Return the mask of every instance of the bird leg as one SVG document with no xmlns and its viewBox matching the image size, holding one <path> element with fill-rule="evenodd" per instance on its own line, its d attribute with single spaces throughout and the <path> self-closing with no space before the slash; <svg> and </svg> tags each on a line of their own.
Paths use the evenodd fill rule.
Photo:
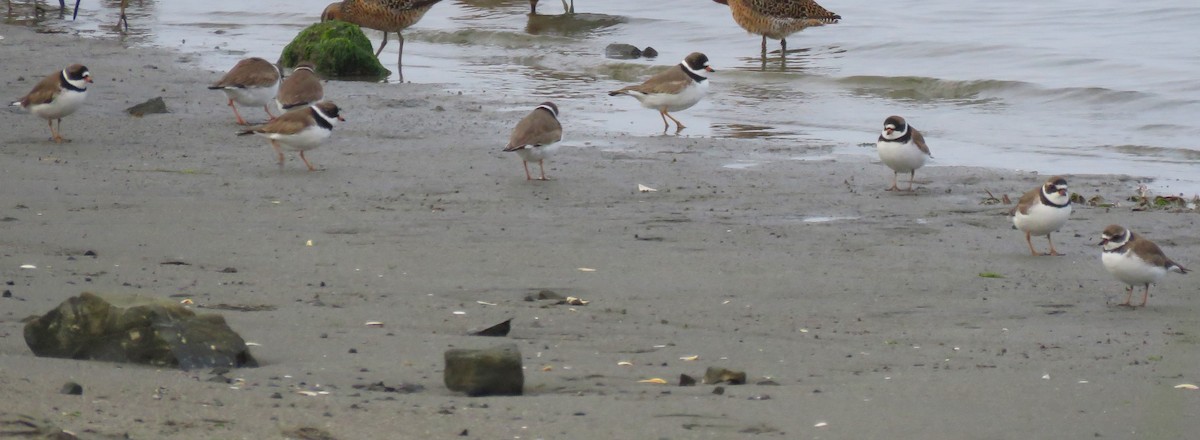
<svg viewBox="0 0 1200 440">
<path fill-rule="evenodd" d="M 568 8 L 568 4 L 567 0 L 562 0 L 564 11 L 567 14 L 574 14 L 575 12 L 573 6 L 573 0 L 570 1 L 570 5 Z"/>
<path fill-rule="evenodd" d="M 1030 232 L 1026 232 L 1026 240 L 1032 255 L 1035 256 L 1039 256 L 1042 255 L 1038 253 L 1034 248 L 1031 242 L 1031 234 Z"/>
<path fill-rule="evenodd" d="M 676 119 L 668 113 L 665 107 L 661 111 L 663 116 L 670 119 L 676 123 L 677 127 L 676 133 L 680 132 L 683 129 L 687 127 L 680 122 L 680 121 Z M 665 121 L 664 119 L 664 123 L 666 123 Z"/>
<path fill-rule="evenodd" d="M 898 173 L 894 171 L 893 179 L 891 187 L 887 188 L 885 191 L 899 191 L 899 189 L 897 183 L 897 177 Z"/>
<path fill-rule="evenodd" d="M 765 35 L 762 37 L 761 46 L 761 54 L 764 60 L 767 54 L 767 38 Z"/>
<path fill-rule="evenodd" d="M 306 158 L 303 150 L 300 151 L 300 156 L 303 161 L 308 168 L 309 171 L 313 171 L 317 170 L 315 168 Z"/>
<path fill-rule="evenodd" d="M 228 100 L 228 105 L 232 108 L 236 118 L 238 125 L 249 125 L 240 115 L 235 104 L 232 98 Z"/>
<path fill-rule="evenodd" d="M 1147 303 L 1148 297 L 1149 286 L 1148 282 L 1145 286 L 1144 294 L 1143 295 L 1143 299 L 1140 305 L 1141 307 L 1145 307 Z M 1131 289 L 1132 291 L 1132 287 L 1131 285 Z"/>
<path fill-rule="evenodd" d="M 402 63 L 402 58 L 404 46 L 404 39 L 401 33 L 397 32 L 396 34 L 399 47 L 398 51 L 397 68 L 397 75 L 400 82 L 403 82 Z"/>
<path fill-rule="evenodd" d="M 124 24 L 124 31 L 128 33 L 128 27 L 129 27 L 126 14 L 126 8 L 128 4 L 128 0 L 122 0 L 120 4 L 120 13 L 118 21 L 116 26 L 119 31 L 121 28 L 122 24 Z"/>
<path fill-rule="evenodd" d="M 383 40 L 381 44 L 375 54 L 377 58 L 382 51 L 388 40 L 387 39 L 388 32 L 384 32 Z"/>
<path fill-rule="evenodd" d="M 1057 252 L 1054 247 L 1051 239 L 1050 234 L 1047 234 L 1047 239 L 1049 244 L 1050 250 L 1050 252 L 1045 255 L 1055 256 L 1059 256 L 1064 255 Z"/>
<path fill-rule="evenodd" d="M 781 56 L 785 56 L 786 54 L 786 38 L 781 38 Z"/>
<path fill-rule="evenodd" d="M 910 171 L 910 179 L 907 191 L 913 191 L 913 183 L 915 179 L 915 169 Z"/>
<path fill-rule="evenodd" d="M 543 164 L 544 160 L 539 160 L 539 167 L 541 176 L 539 180 L 545 181 L 549 180 L 545 175 L 544 171 L 544 167 Z"/>
<path fill-rule="evenodd" d="M 1117 305 L 1119 306 L 1127 306 L 1132 307 L 1131 301 L 1133 292 L 1133 286 L 1131 285 L 1126 288 L 1127 297 L 1126 301 L 1123 303 Z"/>
<path fill-rule="evenodd" d="M 281 168 L 284 164 L 285 158 L 281 147 L 276 140 L 272 139 L 270 141 L 272 146 L 277 153 L 278 160 L 278 164 Z"/>
<path fill-rule="evenodd" d="M 271 113 L 269 107 L 269 105 L 264 105 L 264 109 L 269 116 L 269 120 L 273 120 L 276 119 L 276 116 Z"/>
<path fill-rule="evenodd" d="M 528 164 L 527 162 L 523 160 L 523 164 L 525 171 L 527 179 L 527 181 L 532 180 L 533 180 L 530 173 L 528 169 Z"/>
</svg>

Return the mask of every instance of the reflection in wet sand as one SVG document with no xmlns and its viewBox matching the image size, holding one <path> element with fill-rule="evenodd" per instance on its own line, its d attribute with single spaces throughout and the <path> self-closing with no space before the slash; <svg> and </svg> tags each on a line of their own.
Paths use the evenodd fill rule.
<svg viewBox="0 0 1200 440">
<path fill-rule="evenodd" d="M 624 23 L 628 20 L 622 16 L 599 14 L 582 13 L 578 14 L 548 15 L 530 15 L 526 27 L 526 32 L 533 35 L 551 35 L 575 37 L 594 34 L 601 30 Z"/>
</svg>

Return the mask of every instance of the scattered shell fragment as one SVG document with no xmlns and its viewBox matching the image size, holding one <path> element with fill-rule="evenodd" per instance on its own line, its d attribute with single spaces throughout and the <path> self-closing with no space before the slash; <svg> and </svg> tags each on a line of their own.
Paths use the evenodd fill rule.
<svg viewBox="0 0 1200 440">
<path fill-rule="evenodd" d="M 815 424 L 814 427 L 821 428 L 819 427 L 824 427 L 828 426 L 828 423 L 824 422 L 819 422 Z"/>
<path fill-rule="evenodd" d="M 34 265 L 30 264 L 25 264 L 20 266 L 21 269 L 34 269 L 38 268 Z"/>
<path fill-rule="evenodd" d="M 483 305 L 496 306 L 499 304 L 482 301 L 476 301 L 477 303 Z"/>
<path fill-rule="evenodd" d="M 181 304 L 186 305 L 190 305 L 194 304 L 194 301 L 191 299 L 184 299 L 180 301 Z"/>
<path fill-rule="evenodd" d="M 619 366 L 632 366 L 633 364 L 632 362 L 628 361 L 620 361 L 616 364 Z"/>
<path fill-rule="evenodd" d="M 1186 383 L 1184 384 L 1180 384 L 1173 387 L 1176 389 L 1180 389 L 1195 390 L 1200 389 L 1197 385 Z"/>
<path fill-rule="evenodd" d="M 564 300 L 564 304 L 573 305 L 585 305 L 591 302 L 577 297 L 569 296 Z"/>
<path fill-rule="evenodd" d="M 366 326 L 371 327 L 382 327 L 384 326 L 384 322 L 378 321 L 369 321 L 363 324 Z"/>
<path fill-rule="evenodd" d="M 307 240 L 305 245 L 309 247 L 311 247 L 315 244 L 313 244 L 313 240 L 309 239 L 311 240 Z"/>
<path fill-rule="evenodd" d="M 597 270 L 593 268 L 591 268 L 581 267 L 577 269 L 582 272 L 594 272 Z"/>
<path fill-rule="evenodd" d="M 1047 373 L 1043 375 L 1042 378 L 1043 379 L 1047 380 L 1050 379 L 1050 375 Z"/>
<path fill-rule="evenodd" d="M 548 365 L 541 367 L 541 371 L 546 372 L 552 371 L 554 369 L 553 366 Z"/>
<path fill-rule="evenodd" d="M 661 378 L 651 378 L 649 379 L 640 380 L 637 382 L 642 383 L 663 384 L 669 383 L 665 380 Z"/>
<path fill-rule="evenodd" d="M 312 397 L 320 395 L 317 392 L 305 390 L 301 390 L 296 392 L 298 394 Z"/>
<path fill-rule="evenodd" d="M 261 344 L 256 342 L 246 341 L 245 344 L 247 346 L 261 346 Z"/>
<path fill-rule="evenodd" d="M 642 184 L 638 184 L 638 191 L 643 192 L 655 192 L 658 190 L 653 188 L 646 186 Z"/>
<path fill-rule="evenodd" d="M 453 311 L 452 314 L 457 315 L 466 315 L 466 312 L 464 311 Z"/>
<path fill-rule="evenodd" d="M 692 356 L 688 356 L 680 357 L 680 360 L 689 361 L 694 361 L 699 359 L 699 355 L 690 355 Z"/>
</svg>

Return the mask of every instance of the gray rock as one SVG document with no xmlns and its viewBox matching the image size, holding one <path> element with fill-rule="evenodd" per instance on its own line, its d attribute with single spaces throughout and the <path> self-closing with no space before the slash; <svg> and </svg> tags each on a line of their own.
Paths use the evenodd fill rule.
<svg viewBox="0 0 1200 440">
<path fill-rule="evenodd" d="M 156 97 L 145 102 L 129 107 L 126 111 L 131 115 L 137 117 L 141 117 L 147 114 L 160 114 L 169 113 L 162 97 Z"/>
<path fill-rule="evenodd" d="M 137 296 L 101 296 L 85 292 L 63 302 L 55 309 L 26 323 L 24 330 L 25 341 L 36 356 L 146 364 L 161 367 L 177 367 L 185 370 L 218 367 L 251 367 L 258 366 L 241 337 L 228 327 L 222 316 L 211 314 L 198 315 L 173 301 Z"/>
<path fill-rule="evenodd" d="M 618 43 L 608 44 L 605 50 L 606 57 L 614 59 L 635 59 L 642 56 L 642 51 L 635 46 L 628 44 Z"/>
<path fill-rule="evenodd" d="M 733 385 L 741 385 L 746 383 L 746 372 L 730 370 L 718 367 L 708 367 L 702 382 L 706 384 L 727 383 Z"/>
<path fill-rule="evenodd" d="M 517 344 L 504 344 L 488 349 L 475 350 L 469 349 L 453 349 L 446 351 L 444 355 L 446 364 L 444 374 L 444 382 L 448 389 L 465 393 L 470 396 L 507 395 L 522 395 L 524 382 L 521 356 Z"/>
<path fill-rule="evenodd" d="M 657 50 L 649 46 L 647 46 L 641 53 L 643 57 L 648 58 L 654 58 L 658 56 Z"/>
<path fill-rule="evenodd" d="M 72 381 L 67 381 L 60 389 L 60 394 L 75 395 L 83 395 L 83 387 L 79 384 Z"/>
</svg>

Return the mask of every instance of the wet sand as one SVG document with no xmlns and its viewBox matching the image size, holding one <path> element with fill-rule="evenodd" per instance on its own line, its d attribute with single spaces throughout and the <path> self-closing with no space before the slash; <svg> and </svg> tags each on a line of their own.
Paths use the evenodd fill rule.
<svg viewBox="0 0 1200 440">
<path fill-rule="evenodd" d="M 914 195 L 883 192 L 891 173 L 877 161 L 825 154 L 832 146 L 767 141 L 644 135 L 658 120 L 651 110 L 633 133 L 572 130 L 572 103 L 559 103 L 569 142 L 547 164 L 548 182 L 526 182 L 517 156 L 500 151 L 513 124 L 539 102 L 480 90 L 454 94 L 435 84 L 328 83 L 325 96 L 343 107 L 344 122 L 326 145 L 307 155 L 320 171 L 308 172 L 294 153 L 281 170 L 265 140 L 238 136 L 223 94 L 203 88 L 221 74 L 186 68 L 186 55 L 4 26 L 2 96 L 20 98 L 41 77 L 74 61 L 87 64 L 96 79 L 84 108 L 63 122 L 64 145 L 50 144 L 44 120 L 9 110 L 3 114 L 0 278 L 13 296 L 0 299 L 0 421 L 28 415 L 88 438 L 280 438 L 283 431 L 310 425 L 339 438 L 518 438 L 525 439 L 846 438 L 998 439 L 1003 438 L 1192 438 L 1200 427 L 1200 394 L 1172 387 L 1198 381 L 1200 324 L 1195 275 L 1168 274 L 1143 310 L 1118 307 L 1124 288 L 1101 268 L 1097 243 L 1101 228 L 1115 222 L 1147 234 L 1184 266 L 1200 266 L 1195 214 L 1080 206 L 1054 240 L 1063 257 L 1031 257 L 1002 205 L 982 205 L 987 191 L 1016 198 L 1046 176 L 991 169 L 932 166 L 917 172 L 923 183 Z M 231 371 L 232 384 L 207 381 L 212 373 L 33 357 L 22 339 L 23 320 L 83 291 L 190 297 L 198 305 L 270 306 L 264 311 L 217 311 L 249 342 L 262 367 Z M 509 318 L 526 366 L 526 396 L 467 398 L 442 386 L 442 352 L 507 342 L 465 335 Z M 1133 193 L 1129 177 L 1068 175 L 1073 192 L 1119 201 Z M 675 387 L 680 373 L 698 377 L 711 365 L 746 371 L 751 385 Z M 547 306 L 522 298 L 541 289 L 583 298 L 587 306 Z M 123 109 L 161 95 L 172 113 L 132 119 Z M 816 158 L 755 164 L 734 163 L 749 150 Z M 353 388 L 377 382 L 423 386 L 412 394 Z M 66 380 L 82 384 L 83 396 L 58 394 Z M 264 120 L 262 109 L 242 109 L 250 121 Z M 635 105 L 598 96 L 599 105 Z M 875 127 L 864 127 L 863 141 L 873 141 Z M 638 383 L 658 376 L 671 385 Z M 929 140 L 932 151 L 954 147 Z"/>
</svg>

